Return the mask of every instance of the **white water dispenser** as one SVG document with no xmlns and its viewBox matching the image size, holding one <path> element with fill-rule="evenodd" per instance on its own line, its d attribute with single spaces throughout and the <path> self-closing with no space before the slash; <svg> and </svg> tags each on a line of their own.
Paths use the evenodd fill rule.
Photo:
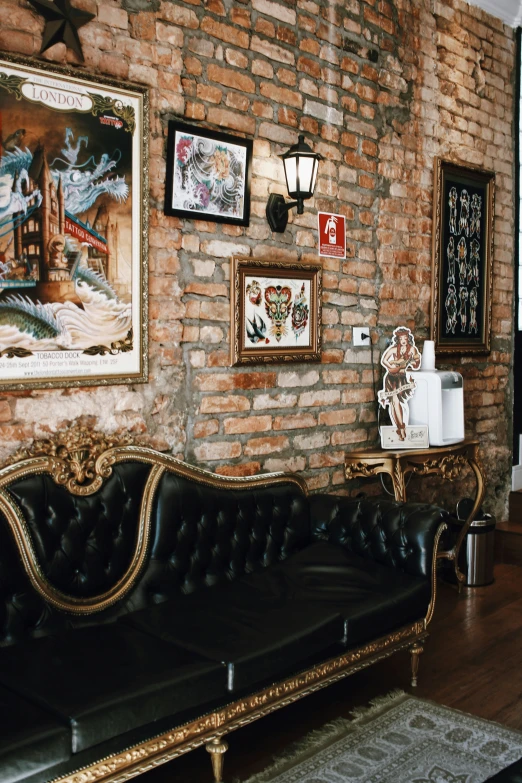
<svg viewBox="0 0 522 783">
<path fill-rule="evenodd" d="M 415 392 L 408 402 L 409 410 L 409 425 L 428 425 L 429 446 L 442 446 L 460 442 L 465 438 L 464 418 L 463 379 L 461 374 L 453 371 L 440 371 L 433 369 L 417 371 L 411 374 L 416 383 Z"/>
</svg>

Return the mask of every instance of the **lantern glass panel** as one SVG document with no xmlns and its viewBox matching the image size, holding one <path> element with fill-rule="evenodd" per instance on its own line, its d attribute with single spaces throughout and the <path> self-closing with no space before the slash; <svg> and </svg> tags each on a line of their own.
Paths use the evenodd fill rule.
<svg viewBox="0 0 522 783">
<path fill-rule="evenodd" d="M 296 162 L 297 162 L 295 157 L 290 157 L 285 159 L 284 158 L 284 163 L 285 173 L 287 184 L 287 189 L 290 196 L 293 197 L 297 189 L 297 171 Z"/>
<path fill-rule="evenodd" d="M 299 163 L 299 174 L 298 189 L 300 194 L 304 197 L 313 192 L 313 186 L 312 184 L 315 160 L 314 158 L 306 156 L 300 156 Z"/>
</svg>

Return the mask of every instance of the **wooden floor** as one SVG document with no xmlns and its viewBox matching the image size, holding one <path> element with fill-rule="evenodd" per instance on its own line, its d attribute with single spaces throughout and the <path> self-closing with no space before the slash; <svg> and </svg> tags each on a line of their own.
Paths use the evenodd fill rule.
<svg viewBox="0 0 522 783">
<path fill-rule="evenodd" d="M 522 569 L 512 565 L 496 565 L 494 584 L 481 588 L 465 588 L 459 598 L 454 587 L 440 585 L 435 616 L 430 628 L 431 635 L 421 658 L 418 689 L 411 689 L 409 683 L 409 653 L 399 653 L 328 688 L 236 732 L 228 736 L 229 749 L 225 759 L 225 783 L 240 782 L 267 766 L 278 755 L 310 731 L 339 716 L 347 717 L 354 707 L 366 705 L 373 698 L 399 688 L 448 706 L 522 730 Z M 143 783 L 213 783 L 208 753 L 201 748 L 152 771 L 137 780 Z"/>
</svg>

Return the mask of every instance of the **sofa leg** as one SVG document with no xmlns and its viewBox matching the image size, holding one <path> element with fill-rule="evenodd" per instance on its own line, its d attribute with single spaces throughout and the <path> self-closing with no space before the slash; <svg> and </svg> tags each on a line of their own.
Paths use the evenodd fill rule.
<svg viewBox="0 0 522 783">
<path fill-rule="evenodd" d="M 410 648 L 411 658 L 411 668 L 412 676 L 411 683 L 412 687 L 417 687 L 417 677 L 419 665 L 419 657 L 423 651 L 423 647 L 416 643 Z"/>
<path fill-rule="evenodd" d="M 215 783 L 221 783 L 223 778 L 222 777 L 224 762 L 224 755 L 228 748 L 228 744 L 221 738 L 217 738 L 206 744 L 206 749 L 211 755 L 211 759 Z"/>
</svg>

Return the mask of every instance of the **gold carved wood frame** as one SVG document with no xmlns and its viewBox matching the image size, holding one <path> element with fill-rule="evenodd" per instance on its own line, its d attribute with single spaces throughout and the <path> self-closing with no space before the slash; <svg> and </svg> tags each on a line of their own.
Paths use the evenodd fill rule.
<svg viewBox="0 0 522 783">
<path fill-rule="evenodd" d="M 0 154 L 0 389 L 57 388 L 147 382 L 148 376 L 149 101 L 148 88 L 33 59 L 0 53 L 0 111 L 5 132 L 11 134 Z"/>
<path fill-rule="evenodd" d="M 495 173 L 435 158 L 434 169 L 432 264 L 432 282 L 431 339 L 435 341 L 436 353 L 458 354 L 473 353 L 488 353 L 490 349 L 491 327 L 494 195 Z"/>
<path fill-rule="evenodd" d="M 236 365 L 257 363 L 319 361 L 321 356 L 321 266 L 312 264 L 298 264 L 233 257 L 231 267 L 231 364 Z"/>
</svg>

